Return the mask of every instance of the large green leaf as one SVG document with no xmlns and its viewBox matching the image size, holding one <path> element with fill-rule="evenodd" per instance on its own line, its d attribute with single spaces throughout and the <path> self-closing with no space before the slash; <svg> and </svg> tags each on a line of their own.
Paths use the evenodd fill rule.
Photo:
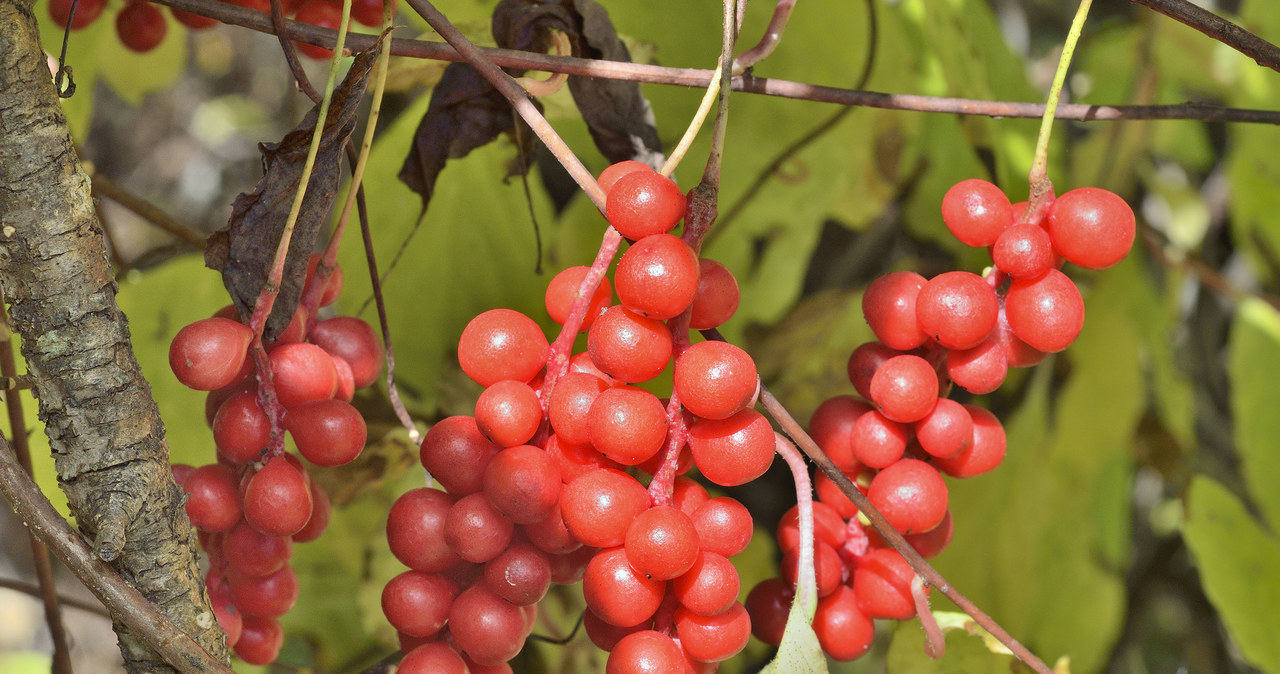
<svg viewBox="0 0 1280 674">
<path fill-rule="evenodd" d="M 934 614 L 945 634 L 945 653 L 939 660 L 928 657 L 925 650 L 925 634 L 917 620 L 899 622 L 894 626 L 892 643 L 887 656 L 886 667 L 887 672 L 920 674 L 962 672 L 990 672 L 1010 670 L 1014 660 L 1013 656 L 963 614 L 941 612 Z"/>
<path fill-rule="evenodd" d="M 1195 560 L 1205 591 L 1242 654 L 1252 664 L 1267 672 L 1280 672 L 1280 615 L 1274 608 L 1280 604 L 1280 540 L 1264 530 L 1239 499 L 1218 482 L 1203 476 L 1193 478 L 1187 497 L 1187 518 L 1183 528 L 1184 538 Z"/>
<path fill-rule="evenodd" d="M 1276 414 L 1275 390 L 1280 379 L 1280 316 L 1275 309 L 1260 300 L 1250 299 L 1242 303 L 1232 326 L 1228 365 L 1231 382 L 1231 406 L 1235 429 L 1236 448 L 1241 460 L 1241 470 L 1250 494 L 1273 532 L 1280 531 L 1280 454 L 1277 450 L 1276 439 L 1280 437 L 1280 415 Z"/>
</svg>

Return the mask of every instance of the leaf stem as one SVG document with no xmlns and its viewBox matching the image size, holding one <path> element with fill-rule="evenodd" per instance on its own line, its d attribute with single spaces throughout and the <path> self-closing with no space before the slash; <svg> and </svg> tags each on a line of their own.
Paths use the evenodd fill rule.
<svg viewBox="0 0 1280 674">
<path fill-rule="evenodd" d="M 797 591 L 795 601 L 799 602 L 807 619 L 811 622 L 816 612 L 817 604 L 816 574 L 814 560 L 814 531 L 812 487 L 807 468 L 801 455 L 794 446 L 781 434 L 775 433 L 775 450 L 786 462 L 792 473 L 796 491 L 798 510 L 799 553 L 797 563 Z"/>
</svg>

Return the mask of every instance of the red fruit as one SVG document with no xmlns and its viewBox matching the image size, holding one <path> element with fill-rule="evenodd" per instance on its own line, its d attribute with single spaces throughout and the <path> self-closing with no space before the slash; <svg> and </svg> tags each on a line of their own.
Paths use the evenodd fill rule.
<svg viewBox="0 0 1280 674">
<path fill-rule="evenodd" d="M 542 407 L 537 393 L 526 383 L 510 380 L 504 380 L 489 386 L 478 398 L 475 409 L 475 418 L 477 426 L 482 433 L 496 444 L 503 447 L 512 447 L 523 444 L 532 439 L 542 421 Z"/>
<path fill-rule="evenodd" d="M 328 306 L 336 300 L 342 290 L 344 278 L 341 266 L 335 262 L 329 273 L 319 300 L 319 306 Z M 309 257 L 304 288 L 308 289 L 312 284 L 315 274 L 323 255 L 318 253 L 314 253 Z M 292 0 L 284 0 L 283 4 L 286 14 L 292 10 Z M 377 8 L 378 16 L 378 23 L 381 23 L 381 0 L 374 0 L 379 3 Z M 353 19 L 359 2 L 353 4 Z M 359 321 L 353 317 L 346 317 Z"/>
<path fill-rule="evenodd" d="M 673 579 L 669 587 L 671 594 L 688 610 L 701 615 L 715 615 L 726 611 L 732 607 L 740 592 L 740 577 L 735 567 L 727 558 L 714 552 L 700 551 L 694 563 L 687 572 Z"/>
<path fill-rule="evenodd" d="M 826 400 L 816 409 L 810 419 L 809 426 L 810 435 L 832 462 L 845 473 L 855 476 L 860 467 L 854 456 L 852 441 L 852 430 L 859 417 L 873 409 L 871 405 L 850 395 L 841 395 Z"/>
<path fill-rule="evenodd" d="M 241 633 L 234 647 L 234 652 L 239 658 L 252 665 L 266 665 L 275 661 L 283 644 L 284 633 L 282 628 L 274 618 L 249 616 L 243 616 Z"/>
<path fill-rule="evenodd" d="M 537 548 L 549 554 L 558 555 L 569 553 L 582 547 L 582 543 L 572 536 L 564 522 L 558 502 L 551 515 L 540 521 L 520 526 L 525 538 Z"/>
<path fill-rule="evenodd" d="M 285 566 L 291 557 L 292 551 L 292 539 L 285 537 L 273 536 L 261 533 L 257 529 L 242 521 L 222 538 L 222 553 L 230 565 L 237 573 L 251 577 L 261 577 L 273 574 Z"/>
<path fill-rule="evenodd" d="M 999 306 L 995 291 L 982 277 L 967 271 L 953 271 L 938 275 L 925 284 L 916 298 L 917 317 L 921 329 L 939 344 L 949 349 L 969 349 L 981 343 L 995 328 Z"/>
<path fill-rule="evenodd" d="M 482 488 L 484 470 L 492 459 L 502 448 L 494 444 L 481 433 L 474 418 L 467 416 L 453 416 L 442 420 L 433 426 L 423 439 L 420 451 L 420 459 L 423 466 L 443 488 L 457 498 L 478 491 Z"/>
<path fill-rule="evenodd" d="M 115 25 L 117 34 L 122 44 L 132 51 L 143 53 L 153 50 L 163 41 L 167 31 L 167 21 L 159 8 L 141 0 L 130 0 L 116 17 Z"/>
<path fill-rule="evenodd" d="M 352 378 L 357 389 L 365 388 L 376 381 L 381 371 L 385 354 L 383 343 L 370 325 L 361 319 L 350 316 L 339 316 L 316 322 L 308 335 L 308 339 L 334 357 L 344 359 L 351 369 Z"/>
<path fill-rule="evenodd" d="M 728 611 L 712 616 L 704 616 L 696 614 L 684 607 L 677 608 L 674 614 L 674 622 L 681 645 L 690 658 L 704 662 L 719 662 L 734 656 L 746 646 L 751 633 L 750 617 L 742 604 L 736 602 Z"/>
<path fill-rule="evenodd" d="M 983 247 L 992 245 L 1003 230 L 1012 224 L 1013 220 L 1011 205 L 1007 196 L 992 183 L 978 179 L 969 179 L 960 182 L 950 188 L 944 196 L 941 206 L 942 217 L 947 227 L 957 239 L 970 246 Z"/>
<path fill-rule="evenodd" d="M 613 469 L 598 469 L 582 475 L 563 487 L 560 505 L 565 524 L 574 537 L 587 546 L 602 548 L 620 546 L 624 543 L 627 529 L 634 518 L 649 507 L 649 494 L 632 476 Z"/>
<path fill-rule="evenodd" d="M 655 455 L 662 447 L 667 434 L 665 409 L 657 397 L 647 391 L 631 387 L 610 388 L 599 394 L 591 406 L 588 417 L 588 427 L 591 444 L 606 457 L 625 465 L 634 465 L 642 463 Z"/>
<path fill-rule="evenodd" d="M 506 662 L 518 654 L 528 633 L 526 629 L 526 619 L 522 609 L 502 599 L 487 589 L 484 584 L 475 584 L 456 597 L 450 610 L 448 628 L 454 643 L 460 650 L 477 663 L 484 665 L 496 665 Z"/>
<path fill-rule="evenodd" d="M 899 460 L 903 455 L 911 435 L 911 426 L 889 420 L 879 410 L 873 410 L 858 418 L 851 431 L 850 439 L 854 458 L 862 465 L 872 468 L 884 468 Z"/>
<path fill-rule="evenodd" d="M 561 489 L 561 475 L 557 462 L 541 448 L 528 445 L 521 445 L 503 450 L 494 457 L 485 470 L 483 481 L 483 492 L 490 505 L 507 519 L 518 524 L 530 524 L 543 520 L 552 514 L 559 500 Z"/>
<path fill-rule="evenodd" d="M 684 655 L 680 646 L 671 637 L 652 630 L 641 630 L 629 634 L 620 639 L 611 650 L 606 665 L 605 674 L 683 674 L 685 667 Z"/>
<path fill-rule="evenodd" d="M 739 305 L 740 293 L 738 284 L 732 273 L 723 265 L 716 261 L 705 258 L 699 258 L 699 279 L 698 288 L 691 306 L 690 329 L 703 330 L 716 328 L 731 318 Z"/>
<path fill-rule="evenodd" d="M 1036 279 L 1015 279 L 1011 284 L 1005 298 L 1005 311 L 1010 326 L 1014 334 L 1032 348 L 1049 353 L 1062 351 L 1075 340 L 1083 326 L 1085 313 L 1084 303 L 1078 289 L 1069 277 L 1054 268 Z"/>
<path fill-rule="evenodd" d="M 703 476 L 714 483 L 723 486 L 734 486 L 747 483 L 763 475 L 772 463 L 775 449 L 773 430 L 764 416 L 752 409 L 744 409 L 723 420 L 700 420 L 690 428 L 688 441 L 694 460 Z"/>
<path fill-rule="evenodd" d="M 406 654 L 394 670 L 400 674 L 474 674 L 474 671 L 469 669 L 464 659 L 448 644 L 444 642 L 433 642 L 422 644 L 406 651 Z"/>
<path fill-rule="evenodd" d="M 521 313 L 508 309 L 494 309 L 478 315 L 469 322 L 459 339 L 458 356 L 463 370 L 469 377 L 486 387 L 505 379 L 528 383 L 545 365 L 549 347 L 546 337 L 534 321 Z"/>
<path fill-rule="evenodd" d="M 929 415 L 915 423 L 916 439 L 928 454 L 938 457 L 947 457 L 957 454 L 970 446 L 973 439 L 973 421 L 969 413 L 963 405 L 948 398 L 941 398 Z"/>
<path fill-rule="evenodd" d="M 858 508 L 843 492 L 836 483 L 829 478 L 824 472 L 816 471 L 813 480 L 814 491 L 820 502 L 832 508 L 844 521 L 853 518 L 858 514 Z"/>
<path fill-rule="evenodd" d="M 658 580 L 670 580 L 687 572 L 698 559 L 700 548 L 698 532 L 689 516 L 672 506 L 656 506 L 643 511 L 632 521 L 626 533 L 624 545 L 627 559 L 633 568 L 651 578 Z"/>
<path fill-rule="evenodd" d="M 382 0 L 356 0 L 352 3 L 351 14 L 351 18 L 360 23 L 366 26 L 374 27 L 381 26 L 383 17 L 383 4 Z M 394 0 L 391 0 L 391 11 L 394 17 L 395 7 Z"/>
<path fill-rule="evenodd" d="M 750 355 L 739 347 L 725 342 L 707 341 L 691 345 L 675 362 L 673 386 L 684 407 L 694 414 L 705 419 L 726 419 L 750 405 L 758 392 L 759 384 L 756 366 Z"/>
<path fill-rule="evenodd" d="M 229 530 L 239 521 L 242 513 L 238 490 L 239 479 L 234 470 L 221 464 L 209 464 L 195 469 L 187 477 L 182 486 L 189 496 L 185 506 L 188 517 L 193 525 L 202 531 L 209 532 L 220 532 Z"/>
<path fill-rule="evenodd" d="M 728 557 L 732 557 L 744 551 L 749 544 L 753 533 L 753 519 L 749 511 L 738 501 L 731 497 L 724 496 L 708 499 L 689 514 L 698 534 L 701 549 Z"/>
<path fill-rule="evenodd" d="M 583 595 L 589 609 L 607 623 L 621 627 L 638 625 L 653 616 L 661 603 L 665 593 L 666 582 L 649 578 L 630 565 L 623 547 L 615 547 L 598 552 L 588 564 L 583 579 Z"/>
<path fill-rule="evenodd" d="M 458 555 L 469 562 L 483 563 L 497 556 L 510 545 L 515 525 L 494 508 L 482 492 L 461 497 L 451 508 L 444 522 L 444 539 Z"/>
<path fill-rule="evenodd" d="M 305 475 L 284 456 L 276 456 L 271 459 L 256 473 L 249 478 L 243 497 L 245 519 L 253 526 L 265 534 L 286 537 L 296 534 L 306 525 L 312 514 L 312 499 Z"/>
<path fill-rule="evenodd" d="M 988 472 L 998 466 L 1003 460 L 1006 450 L 1006 436 L 1000 421 L 988 410 L 972 405 L 965 405 L 966 410 L 970 413 L 974 427 L 973 441 L 970 447 L 951 457 L 934 459 L 933 463 L 940 470 L 953 477 L 963 478 L 972 477 Z"/>
<path fill-rule="evenodd" d="M 844 564 L 836 549 L 822 541 L 814 541 L 814 566 L 818 597 L 824 597 L 835 591 L 843 583 Z M 784 554 L 780 565 L 782 577 L 794 587 L 798 582 L 799 548 L 798 546 Z"/>
<path fill-rule="evenodd" d="M 197 321 L 181 329 L 170 344 L 169 363 L 178 380 L 188 387 L 198 390 L 211 391 L 228 387 L 247 376 L 252 367 L 251 361 L 247 361 L 247 349 L 253 338 L 253 331 L 248 327 L 230 319 L 214 317 Z"/>
<path fill-rule="evenodd" d="M 299 586 L 296 574 L 290 566 L 286 565 L 277 571 L 269 575 L 261 577 L 253 577 L 232 573 L 228 575 L 229 586 L 232 598 L 238 608 L 247 616 L 269 617 L 274 618 L 284 615 L 295 606 L 299 593 Z"/>
<path fill-rule="evenodd" d="M 233 603 L 228 590 L 216 591 L 212 588 L 208 588 L 212 609 L 219 626 L 226 634 L 228 647 L 234 648 L 237 644 L 243 630 L 243 616 Z"/>
<path fill-rule="evenodd" d="M 879 549 L 870 551 L 856 560 L 852 583 L 859 610 L 868 617 L 901 620 L 908 620 L 916 615 L 916 609 L 911 590 L 911 583 L 915 573 L 900 553 L 891 549 Z"/>
<path fill-rule="evenodd" d="M 246 391 L 234 395 L 221 404 L 214 418 L 212 426 L 214 441 L 220 455 L 233 463 L 242 464 L 259 460 L 269 444 L 270 438 L 270 420 L 258 404 L 256 391 Z"/>
<path fill-rule="evenodd" d="M 771 646 L 778 646 L 781 641 L 795 592 L 793 587 L 783 579 L 774 577 L 760 582 L 749 592 L 745 602 L 745 607 L 750 615 L 752 633 L 763 642 Z"/>
<path fill-rule="evenodd" d="M 306 402 L 331 398 L 337 390 L 338 380 L 332 357 L 319 346 L 307 343 L 296 342 L 281 344 L 271 351 L 270 358 L 274 384 L 279 401 L 287 409 L 292 409 Z"/>
<path fill-rule="evenodd" d="M 105 5 L 105 0 L 80 0 L 76 7 L 76 12 L 70 26 L 72 30 L 79 30 L 89 25 L 100 15 Z M 50 0 L 48 7 L 50 16 L 56 26 L 66 27 L 70 17 L 70 11 L 73 0 Z"/>
<path fill-rule="evenodd" d="M 295 20 L 326 28 L 337 29 L 341 23 L 342 11 L 340 7 L 324 0 L 307 0 L 298 6 L 295 15 Z M 333 50 L 301 42 L 296 42 L 297 50 L 313 59 L 330 59 L 333 55 Z"/>
<path fill-rule="evenodd" d="M 556 463 L 559 467 L 562 481 L 567 483 L 586 473 L 599 468 L 605 468 L 624 469 L 623 465 L 603 455 L 590 444 L 573 444 L 564 441 L 553 433 L 548 439 L 546 445 L 546 452 Z"/>
<path fill-rule="evenodd" d="M 855 591 L 847 585 L 842 585 L 837 591 L 819 601 L 812 626 L 825 653 L 833 659 L 841 661 L 850 661 L 863 655 L 869 650 L 875 635 L 875 628 L 872 619 L 863 614 L 857 607 Z"/>
<path fill-rule="evenodd" d="M 879 369 L 880 365 L 888 359 L 902 354 L 878 342 L 868 342 L 859 346 L 851 353 L 847 366 L 848 376 L 858 395 L 869 400 L 871 397 L 870 384 L 875 372 Z"/>
<path fill-rule="evenodd" d="M 433 637 L 445 626 L 454 599 L 459 591 L 455 583 L 440 575 L 411 570 L 402 573 L 390 580 L 383 589 L 381 596 L 381 605 L 388 622 L 401 633 L 417 637 Z"/>
<path fill-rule="evenodd" d="M 665 368 L 671 357 L 671 332 L 665 323 L 633 313 L 618 304 L 607 309 L 601 314 L 588 332 L 588 349 L 591 359 L 600 370 L 620 382 L 633 383 L 646 381 L 656 376 Z"/>
<path fill-rule="evenodd" d="M 978 345 L 969 349 L 948 351 L 946 363 L 948 375 L 955 384 L 976 395 L 981 395 L 993 392 L 1001 386 L 1006 378 L 1009 366 L 1006 349 L 995 332 Z M 998 326 L 996 332 L 1001 331 Z"/>
<path fill-rule="evenodd" d="M 1011 226 L 1002 232 L 992 248 L 991 256 L 996 267 L 1015 278 L 1034 278 L 1055 266 L 1055 252 L 1048 232 L 1038 225 L 1027 223 L 1019 223 Z"/>
<path fill-rule="evenodd" d="M 931 558 L 941 553 L 947 546 L 952 538 L 954 527 L 952 516 L 948 510 L 941 524 L 928 532 L 905 536 L 907 541 L 923 558 Z"/>
<path fill-rule="evenodd" d="M 304 403 L 288 411 L 285 418 L 285 427 L 292 436 L 302 456 L 316 465 L 328 467 L 343 465 L 352 461 L 363 451 L 367 438 L 367 429 L 363 416 L 350 403 L 333 399 L 323 399 Z"/>
<path fill-rule="evenodd" d="M 386 529 L 389 549 L 400 562 L 413 569 L 429 572 L 444 572 L 462 561 L 445 540 L 445 524 L 454 500 L 441 490 L 423 487 L 410 490 L 396 499 L 389 512 Z"/>
<path fill-rule="evenodd" d="M 524 542 L 516 542 L 493 559 L 485 563 L 483 575 L 484 582 L 490 591 L 505 600 L 518 606 L 525 606 L 537 603 L 546 595 L 551 583 L 551 568 L 548 555 L 534 546 Z"/>
<path fill-rule="evenodd" d="M 906 351 L 924 345 L 929 336 L 921 330 L 916 317 L 916 297 L 926 281 L 921 275 L 907 271 L 896 271 L 881 276 L 871 283 L 862 298 L 862 311 L 867 322 L 880 342 L 893 349 Z"/>
<path fill-rule="evenodd" d="M 653 173 L 653 169 L 649 165 L 639 161 L 625 160 L 606 167 L 599 175 L 598 182 L 603 192 L 607 195 L 618 180 L 624 176 L 637 171 Z"/>
<path fill-rule="evenodd" d="M 329 497 L 323 488 L 316 481 L 310 481 L 309 485 L 312 501 L 312 514 L 305 527 L 290 538 L 295 542 L 308 542 L 318 539 L 327 528 L 331 514 L 331 505 Z"/>
<path fill-rule="evenodd" d="M 1086 187 L 1069 191 L 1056 199 L 1050 208 L 1047 227 L 1055 249 L 1070 262 L 1089 269 L 1102 269 L 1115 265 L 1127 255 L 1135 236 L 1135 218 L 1132 210 L 1124 200 L 1110 191 L 1098 188 Z"/>
<path fill-rule="evenodd" d="M 668 234 L 658 234 L 645 237 L 635 242 L 622 256 L 615 271 L 614 281 L 620 304 L 639 315 L 660 320 L 670 319 L 684 312 L 692 304 L 698 288 L 699 276 L 698 256 L 682 239 Z"/>
<path fill-rule="evenodd" d="M 838 550 L 844 544 L 847 535 L 845 521 L 835 509 L 825 503 L 815 502 L 812 507 L 815 540 Z M 793 505 L 782 517 L 776 529 L 776 539 L 780 550 L 785 554 L 797 549 L 799 545 L 799 505 Z"/>
<path fill-rule="evenodd" d="M 891 358 L 883 363 L 872 378 L 871 387 L 872 399 L 886 418 L 901 423 L 912 423 L 925 417 L 933 408 L 938 398 L 939 386 L 936 373 L 928 361 L 916 355 L 902 355 Z"/>
<path fill-rule="evenodd" d="M 591 269 L 586 266 L 573 266 L 565 269 L 557 274 L 548 284 L 545 296 L 545 305 L 549 316 L 558 324 L 563 325 L 568 318 L 582 282 Z M 602 277 L 593 295 L 579 330 L 581 332 L 586 332 L 600 313 L 611 304 L 613 293 L 611 283 L 607 277 Z"/>
<path fill-rule="evenodd" d="M 867 491 L 867 496 L 872 503 L 898 531 L 907 534 L 927 532 L 940 524 L 947 511 L 948 491 L 945 482 L 936 469 L 924 462 L 912 459 L 903 459 L 881 471 L 872 480 Z"/>
<path fill-rule="evenodd" d="M 654 172 L 634 171 L 618 179 L 608 193 L 606 201 L 606 217 L 610 224 L 627 239 L 638 240 L 646 236 L 669 232 L 684 215 L 686 204 L 685 196 L 678 186 L 668 178 Z"/>
<path fill-rule="evenodd" d="M 569 372 L 560 378 L 552 392 L 548 408 L 548 416 L 551 426 L 561 441 L 574 445 L 583 445 L 590 442 L 589 425 L 589 411 L 596 398 L 608 388 L 607 384 L 597 376 L 579 372 Z"/>
</svg>

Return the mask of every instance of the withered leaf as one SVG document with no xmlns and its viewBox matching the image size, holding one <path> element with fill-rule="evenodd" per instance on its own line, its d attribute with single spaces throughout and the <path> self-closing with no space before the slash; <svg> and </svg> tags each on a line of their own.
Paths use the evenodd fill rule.
<svg viewBox="0 0 1280 674">
<path fill-rule="evenodd" d="M 515 116 L 507 100 L 470 65 L 455 62 L 447 67 L 439 83 L 433 90 L 431 102 L 414 135 L 414 141 L 399 174 L 400 180 L 421 196 L 423 213 L 427 209 L 438 177 L 448 159 L 460 158 L 515 128 Z M 524 152 L 532 152 L 533 133 L 526 128 L 517 137 L 525 144 Z"/>
<path fill-rule="evenodd" d="M 263 156 L 264 176 L 252 190 L 237 197 L 227 226 L 210 236 L 205 254 L 206 267 L 222 272 L 223 281 L 240 316 L 249 317 L 268 278 L 302 174 L 319 111 L 317 103 L 300 123 L 277 143 L 261 143 L 259 148 Z M 272 340 L 288 325 L 299 301 L 309 255 L 321 230 L 329 217 L 340 181 L 344 145 L 355 127 L 360 103 L 366 88 L 366 81 L 380 49 L 381 38 L 377 44 L 357 54 L 344 80 L 333 93 L 322 133 L 322 139 L 290 243 L 280 289 L 264 331 L 264 340 Z"/>
</svg>

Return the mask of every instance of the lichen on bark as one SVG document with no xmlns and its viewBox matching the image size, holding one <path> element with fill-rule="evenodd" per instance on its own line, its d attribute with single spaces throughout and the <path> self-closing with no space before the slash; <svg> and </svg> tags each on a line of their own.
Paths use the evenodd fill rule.
<svg viewBox="0 0 1280 674">
<path fill-rule="evenodd" d="M 194 534 L 183 509 L 181 492 L 170 475 L 163 422 L 131 348 L 127 322 L 115 301 L 116 289 L 86 178 L 80 167 L 40 44 L 30 1 L 0 0 L 0 288 L 9 302 L 12 327 L 22 338 L 22 349 L 54 457 L 59 481 L 79 528 L 96 552 L 216 659 L 228 660 L 224 637 L 214 620 L 200 578 Z M 117 621 L 122 653 L 129 671 L 163 672 L 175 669 Z"/>
</svg>

